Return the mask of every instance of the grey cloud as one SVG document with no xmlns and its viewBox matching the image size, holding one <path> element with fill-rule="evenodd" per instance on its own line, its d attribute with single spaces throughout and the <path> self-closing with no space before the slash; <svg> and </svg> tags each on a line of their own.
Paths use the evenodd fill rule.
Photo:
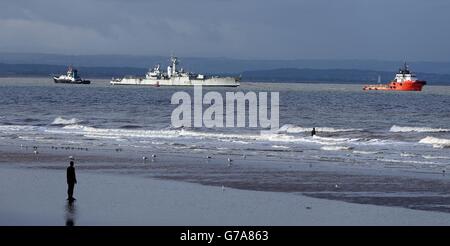
<svg viewBox="0 0 450 246">
<path fill-rule="evenodd" d="M 0 13 L 0 34 L 3 39 L 0 43 L 0 51 L 65 53 L 72 54 L 129 54 L 166 55 L 172 51 L 182 56 L 222 56 L 246 58 L 326 58 L 389 59 L 396 60 L 406 58 L 414 60 L 447 60 L 450 55 L 450 33 L 448 25 L 450 17 L 447 13 L 450 9 L 450 2 L 443 0 L 426 1 L 418 0 L 297 0 L 241 0 L 171 0 L 167 1 L 157 0 L 146 1 L 142 0 L 125 1 L 113 0 L 79 0 L 75 1 L 61 0 L 17 0 L 2 2 Z"/>
</svg>

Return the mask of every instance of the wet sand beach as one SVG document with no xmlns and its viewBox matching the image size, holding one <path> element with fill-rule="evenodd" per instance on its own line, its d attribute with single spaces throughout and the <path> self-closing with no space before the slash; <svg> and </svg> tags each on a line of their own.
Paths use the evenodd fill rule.
<svg viewBox="0 0 450 246">
<path fill-rule="evenodd" d="M 65 199 L 65 172 L 58 170 L 30 169 L 0 167 L 0 225 L 201 225 L 450 225 L 450 214 L 379 206 L 353 204 L 342 202 L 311 198 L 300 195 L 277 192 L 260 192 L 208 186 L 187 183 L 118 175 L 91 173 L 83 170 L 78 173 L 79 182 L 75 192 L 77 200 L 70 205 Z"/>
<path fill-rule="evenodd" d="M 448 176 L 437 173 L 420 173 L 324 165 L 313 166 L 309 164 L 234 156 L 230 165 L 227 156 L 215 155 L 208 159 L 200 155 L 191 155 L 159 153 L 154 159 L 151 154 L 132 151 L 63 149 L 55 150 L 48 146 L 39 148 L 39 154 L 34 154 L 30 147 L 12 151 L 18 147 L 11 146 L 0 152 L 0 164 L 2 179 L 2 203 L 0 207 L 2 220 L 6 224 L 62 224 L 60 212 L 73 209 L 65 204 L 66 189 L 65 170 L 68 164 L 68 156 L 74 156 L 79 184 L 75 188 L 76 210 L 82 210 L 78 224 L 128 224 L 213 225 L 217 224 L 242 225 L 322 225 L 342 224 L 357 225 L 445 224 L 450 223 L 449 196 L 450 184 Z M 95 197 L 101 194 L 104 204 L 105 214 L 101 215 L 83 216 L 102 209 Z M 158 216 L 141 217 L 132 213 L 153 214 Z M 235 215 L 228 220 L 223 220 L 227 213 Z M 415 215 L 427 214 L 426 220 Z M 148 156 L 148 160 L 142 160 L 142 156 Z M 223 194 L 234 196 L 224 198 Z M 445 213 L 427 212 L 423 210 L 441 212 Z M 247 199 L 252 196 L 259 198 Z M 167 190 L 166 185 L 172 189 Z"/>
</svg>

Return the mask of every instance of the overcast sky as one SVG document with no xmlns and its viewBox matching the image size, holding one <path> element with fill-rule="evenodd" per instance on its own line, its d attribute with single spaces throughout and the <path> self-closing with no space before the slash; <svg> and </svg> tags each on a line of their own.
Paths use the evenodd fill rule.
<svg viewBox="0 0 450 246">
<path fill-rule="evenodd" d="M 450 61 L 450 1 L 446 0 L 122 0 L 0 0 L 0 52 L 26 52 L 72 54 L 108 54 L 167 55 L 173 52 L 180 56 L 223 57 L 270 59 L 302 59 L 306 58 L 331 59 L 366 59 Z"/>
</svg>

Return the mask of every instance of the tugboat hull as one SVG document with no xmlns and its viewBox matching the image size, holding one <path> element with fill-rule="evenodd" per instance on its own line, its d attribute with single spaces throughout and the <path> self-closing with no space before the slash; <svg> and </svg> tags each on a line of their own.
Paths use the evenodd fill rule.
<svg viewBox="0 0 450 246">
<path fill-rule="evenodd" d="M 54 78 L 55 79 L 53 79 L 55 83 L 73 84 L 90 84 L 90 81 L 88 80 L 75 81 L 69 80 L 62 80 Z"/>
</svg>

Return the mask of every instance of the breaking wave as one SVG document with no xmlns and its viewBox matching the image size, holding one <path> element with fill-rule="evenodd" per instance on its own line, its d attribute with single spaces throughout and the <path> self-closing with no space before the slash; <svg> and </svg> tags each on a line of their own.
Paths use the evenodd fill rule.
<svg viewBox="0 0 450 246">
<path fill-rule="evenodd" d="M 423 155 L 421 156 L 425 159 L 450 159 L 450 156 L 437 156 L 427 155 Z"/>
<path fill-rule="evenodd" d="M 373 151 L 368 151 L 354 150 L 353 153 L 358 154 L 370 155 L 373 154 L 378 154 L 381 152 Z"/>
<path fill-rule="evenodd" d="M 335 151 L 352 150 L 353 148 L 354 147 L 345 146 L 324 146 L 320 148 L 323 150 L 331 151 Z"/>
<path fill-rule="evenodd" d="M 312 128 L 312 127 L 307 128 L 298 126 L 291 124 L 285 124 L 276 131 L 279 133 L 284 133 L 282 132 L 289 133 L 296 133 L 311 132 Z M 343 129 L 327 127 L 316 127 L 316 131 L 319 132 L 328 132 L 326 133 L 341 132 L 360 131 L 363 129 L 355 129 L 351 128 L 347 129 Z"/>
<path fill-rule="evenodd" d="M 79 124 L 84 122 L 76 118 L 73 118 L 69 119 L 61 117 L 56 117 L 51 124 L 52 125 L 70 125 Z"/>
<path fill-rule="evenodd" d="M 409 127 L 393 125 L 390 130 L 390 132 L 446 132 L 450 131 L 450 129 L 440 128 L 421 127 Z"/>
<path fill-rule="evenodd" d="M 450 139 L 445 139 L 428 136 L 419 141 L 419 143 L 429 144 L 433 145 L 434 148 L 450 148 Z"/>
<path fill-rule="evenodd" d="M 384 162 L 398 163 L 402 163 L 415 164 L 424 164 L 433 165 L 438 163 L 427 161 L 421 161 L 409 160 L 405 160 L 389 159 L 383 159 L 381 158 L 376 160 Z"/>
<path fill-rule="evenodd" d="M 181 139 L 185 138 L 200 139 L 209 139 L 234 142 L 237 143 L 248 143 L 248 141 L 273 142 L 294 143 L 301 143 L 325 145 L 346 145 L 352 143 L 357 144 L 363 140 L 356 138 L 345 138 L 323 137 L 316 136 L 312 137 L 308 136 L 296 136 L 277 133 L 244 134 L 209 132 L 194 131 L 183 129 L 179 130 L 169 129 L 154 130 L 134 129 L 112 129 L 98 128 L 76 124 L 72 124 L 59 128 L 46 129 L 46 132 L 52 133 L 69 134 L 81 134 L 85 136 L 97 138 L 151 138 L 177 138 Z"/>
</svg>

